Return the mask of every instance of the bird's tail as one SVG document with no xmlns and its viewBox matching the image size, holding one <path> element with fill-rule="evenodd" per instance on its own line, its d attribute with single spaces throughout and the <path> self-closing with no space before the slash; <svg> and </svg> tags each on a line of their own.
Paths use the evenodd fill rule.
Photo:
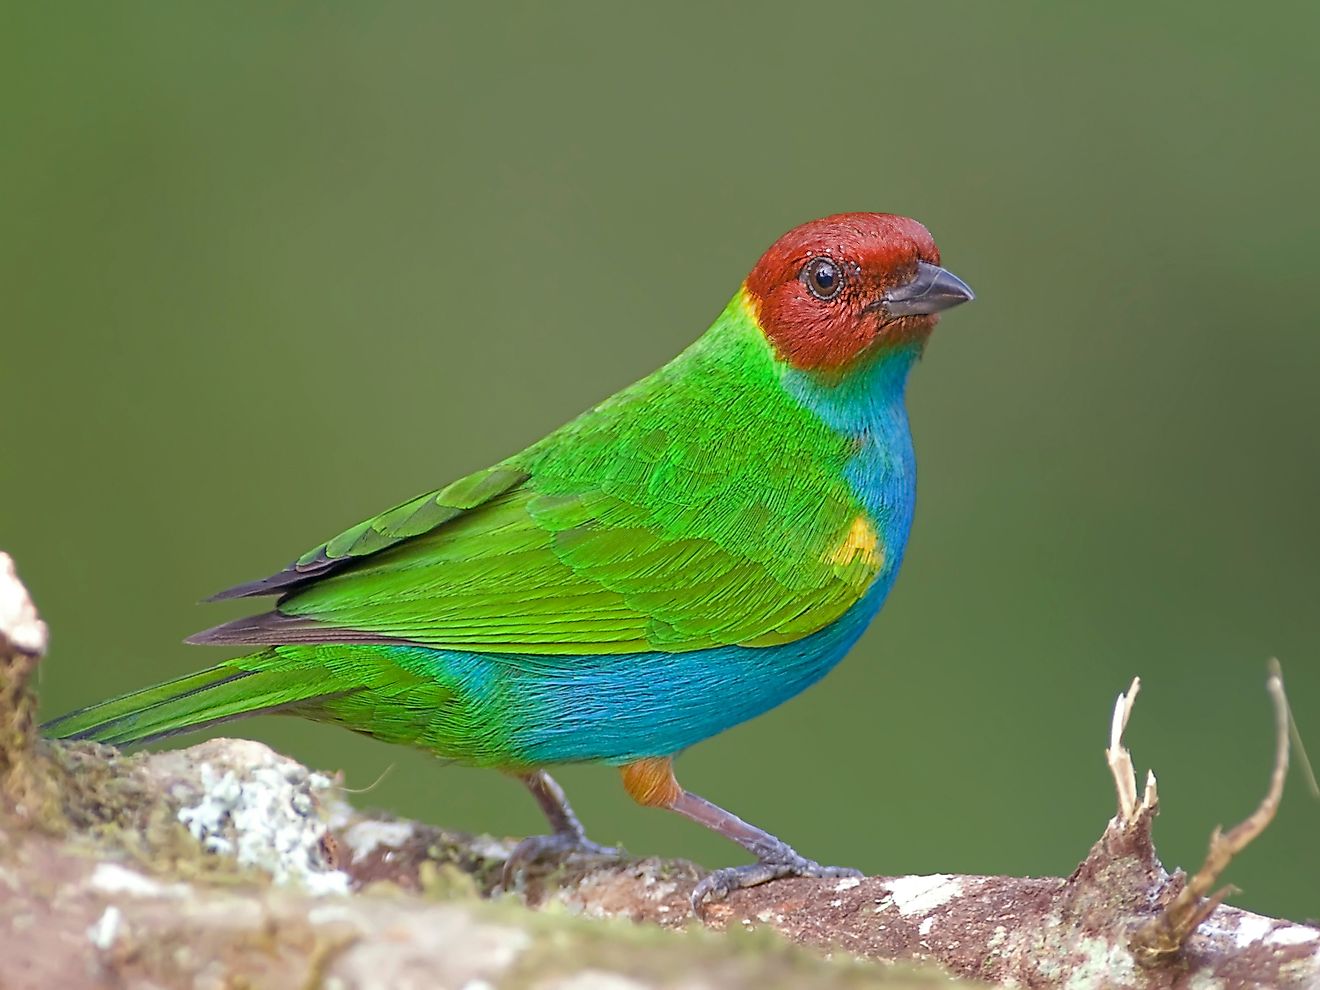
<svg viewBox="0 0 1320 990">
<path fill-rule="evenodd" d="M 53 738 L 89 740 L 121 746 L 153 741 L 184 732 L 202 729 L 242 717 L 308 707 L 352 692 L 350 685 L 336 685 L 323 666 L 262 665 L 261 656 L 239 658 L 202 671 L 171 680 L 63 715 L 43 726 L 45 733 Z"/>
</svg>

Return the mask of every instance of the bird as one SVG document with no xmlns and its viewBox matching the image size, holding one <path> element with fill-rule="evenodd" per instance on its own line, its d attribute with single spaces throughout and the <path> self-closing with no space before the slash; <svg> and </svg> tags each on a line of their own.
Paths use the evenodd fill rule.
<svg viewBox="0 0 1320 990">
<path fill-rule="evenodd" d="M 522 841 L 509 861 L 606 851 L 591 841 L 549 770 L 566 764 L 599 763 L 617 767 L 633 801 L 687 817 L 743 847 L 756 862 L 713 870 L 693 888 L 692 905 L 785 876 L 858 877 L 857 870 L 823 865 L 677 783 L 672 761 L 687 748 L 774 708 L 820 680 L 850 650 L 877 614 L 898 573 L 913 520 L 917 474 L 905 398 L 907 380 L 943 311 L 974 298 L 968 285 L 944 267 L 931 233 L 917 220 L 885 213 L 841 213 L 799 225 L 773 242 L 705 333 L 668 363 L 512 456 L 374 516 L 317 546 L 271 576 L 226 589 L 207 600 L 274 597 L 273 608 L 196 633 L 187 642 L 242 647 L 248 652 L 218 665 L 66 714 L 45 726 L 50 736 L 120 745 L 140 744 L 258 714 L 282 713 L 339 725 L 379 740 L 421 748 L 448 761 L 502 771 L 527 785 L 551 831 Z"/>
</svg>

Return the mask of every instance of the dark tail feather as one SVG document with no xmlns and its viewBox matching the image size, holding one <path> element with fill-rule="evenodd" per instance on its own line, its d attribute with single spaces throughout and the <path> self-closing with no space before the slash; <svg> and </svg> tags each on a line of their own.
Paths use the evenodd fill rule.
<svg viewBox="0 0 1320 990">
<path fill-rule="evenodd" d="M 389 645 L 397 645 L 407 640 L 370 632 L 332 626 L 312 618 L 285 615 L 275 610 L 226 622 L 188 637 L 185 642 L 195 645 L 241 645 L 246 646 L 269 645 L 365 643 Z"/>
</svg>

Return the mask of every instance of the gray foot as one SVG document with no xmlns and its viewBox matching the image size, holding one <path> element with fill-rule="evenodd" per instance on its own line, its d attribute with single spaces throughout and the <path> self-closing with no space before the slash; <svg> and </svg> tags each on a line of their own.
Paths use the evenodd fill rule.
<svg viewBox="0 0 1320 990">
<path fill-rule="evenodd" d="M 764 859 L 750 865 L 718 869 L 708 874 L 694 887 L 691 897 L 693 910 L 699 917 L 703 915 L 703 906 L 707 901 L 720 900 L 737 890 L 760 885 L 778 879 L 791 876 L 821 878 L 859 878 L 864 875 L 859 871 L 848 867 L 823 866 L 788 849 L 784 854 Z"/>
<path fill-rule="evenodd" d="M 606 847 L 591 841 L 581 834 L 564 832 L 533 836 L 521 840 L 515 847 L 503 865 L 501 885 L 505 890 L 513 889 L 518 872 L 531 864 L 541 862 L 563 862 L 575 857 L 584 857 L 618 859 L 626 855 L 620 848 Z"/>
</svg>

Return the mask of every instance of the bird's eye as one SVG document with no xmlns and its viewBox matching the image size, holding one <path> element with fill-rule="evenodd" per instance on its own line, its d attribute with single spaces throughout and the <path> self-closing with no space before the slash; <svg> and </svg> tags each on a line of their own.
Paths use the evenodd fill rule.
<svg viewBox="0 0 1320 990">
<path fill-rule="evenodd" d="M 803 268 L 803 279 L 810 292 L 819 299 L 828 300 L 837 296 L 843 286 L 844 276 L 842 269 L 829 258 L 815 258 Z"/>
</svg>

